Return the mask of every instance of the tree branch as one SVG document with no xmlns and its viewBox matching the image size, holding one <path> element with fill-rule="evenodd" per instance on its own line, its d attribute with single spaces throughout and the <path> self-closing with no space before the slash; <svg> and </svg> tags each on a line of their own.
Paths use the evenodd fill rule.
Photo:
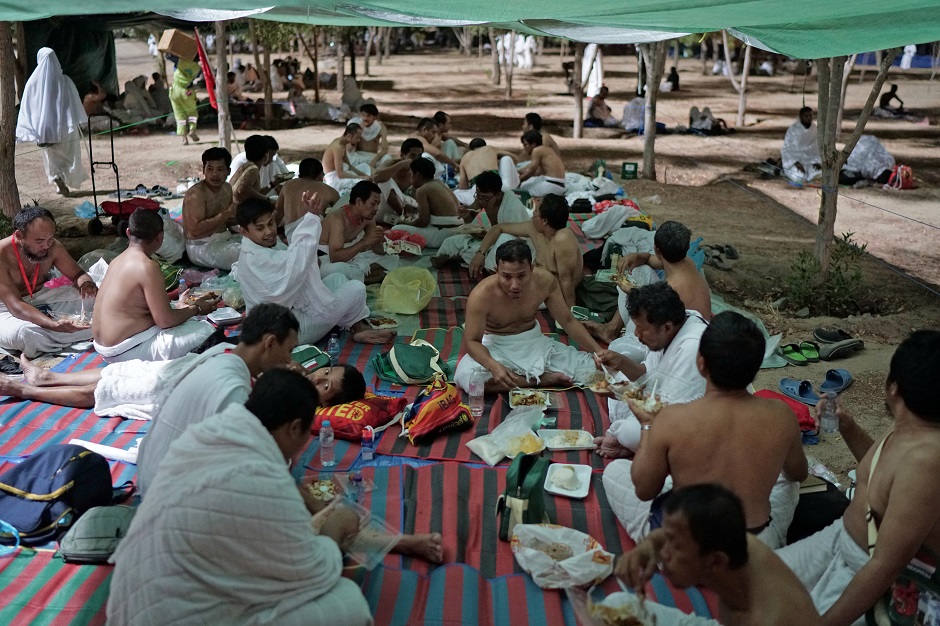
<svg viewBox="0 0 940 626">
<path fill-rule="evenodd" d="M 867 123 L 874 105 L 887 78 L 888 72 L 894 60 L 900 52 L 902 48 L 895 48 L 885 51 L 879 69 L 868 98 L 861 111 L 855 127 L 840 154 L 840 166 L 845 163 L 858 141 Z"/>
</svg>

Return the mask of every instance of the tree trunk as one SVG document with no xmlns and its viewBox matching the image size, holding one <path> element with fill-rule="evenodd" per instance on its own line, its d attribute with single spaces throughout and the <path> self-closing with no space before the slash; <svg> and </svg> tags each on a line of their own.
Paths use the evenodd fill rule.
<svg viewBox="0 0 940 626">
<path fill-rule="evenodd" d="M 16 22 L 16 44 L 17 52 L 15 58 L 16 84 L 16 96 L 18 100 L 22 99 L 23 94 L 27 78 L 26 39 L 24 22 Z M 162 70 L 162 77 L 166 78 L 165 66 Z M 162 58 L 163 54 L 158 56 Z"/>
<path fill-rule="evenodd" d="M 264 94 L 264 100 L 263 107 L 265 120 L 270 121 L 273 117 L 273 92 L 270 80 L 270 55 L 266 46 L 264 52 L 264 64 L 259 56 L 260 43 L 255 26 L 251 20 L 249 20 L 249 26 L 252 43 L 255 66 L 258 71 L 263 86 Z"/>
<path fill-rule="evenodd" d="M 641 51 L 639 45 L 636 46 L 637 58 L 637 82 L 636 95 L 639 97 L 643 97 L 645 93 L 646 78 L 647 68 Z"/>
<path fill-rule="evenodd" d="M 370 71 L 369 62 L 376 32 L 376 27 L 368 27 L 367 32 L 367 42 L 364 57 L 364 72 L 366 76 L 370 76 Z"/>
<path fill-rule="evenodd" d="M 841 83 L 841 87 L 840 104 L 835 129 L 835 139 L 837 142 L 840 138 L 845 107 L 845 102 L 849 78 L 857 59 L 857 54 L 853 54 L 849 58 L 844 67 Z"/>
<path fill-rule="evenodd" d="M 500 85 L 501 81 L 501 68 L 502 62 L 500 58 L 500 54 L 496 47 L 498 47 L 496 42 L 495 31 L 493 28 L 489 28 L 488 33 L 491 44 L 492 70 L 492 84 L 496 86 Z"/>
<path fill-rule="evenodd" d="M 355 79 L 357 78 L 356 63 L 355 38 L 350 35 L 347 40 L 348 47 L 350 59 L 350 76 Z"/>
<path fill-rule="evenodd" d="M 739 93 L 740 93 L 736 123 L 736 127 L 740 128 L 745 125 L 745 116 L 747 96 L 747 86 L 749 73 L 751 64 L 752 46 L 746 45 L 744 56 L 740 87 Z"/>
<path fill-rule="evenodd" d="M 478 31 L 478 44 L 477 48 L 478 56 L 478 62 L 482 62 L 484 45 L 483 42 L 483 38 L 484 32 L 481 27 Z"/>
<path fill-rule="evenodd" d="M 11 23 L 7 22 L 0 22 L 0 209 L 6 217 L 11 218 L 20 210 L 21 206 L 15 175 L 15 132 L 17 113 L 15 106 L 16 98 L 15 65 Z M 24 57 L 25 42 L 20 40 L 20 55 Z"/>
<path fill-rule="evenodd" d="M 895 48 L 882 55 L 878 73 L 851 135 L 841 150 L 836 147 L 836 123 L 841 105 L 842 81 L 846 56 L 817 59 L 818 99 L 818 139 L 821 158 L 822 180 L 821 200 L 816 232 L 815 256 L 820 266 L 819 284 L 828 281 L 831 258 L 831 244 L 833 240 L 837 209 L 839 172 L 854 148 L 865 127 L 888 74 L 891 65 L 901 49 Z"/>
<path fill-rule="evenodd" d="M 215 25 L 217 62 L 216 81 L 216 93 L 218 120 L 219 144 L 231 153 L 231 136 L 229 132 L 230 121 L 227 85 L 228 66 L 226 25 L 224 21 L 216 21 Z"/>
<path fill-rule="evenodd" d="M 668 41 L 659 41 L 651 43 L 639 45 L 647 70 L 644 130 L 643 177 L 656 181 L 655 161 L 656 109 L 658 90 L 664 71 L 666 51 L 667 51 Z"/>
<path fill-rule="evenodd" d="M 707 70 L 707 66 L 708 60 L 706 53 L 707 49 L 705 42 L 707 35 L 702 38 L 700 50 L 700 59 L 702 63 L 702 75 L 704 76 L 708 74 Z"/>
<path fill-rule="evenodd" d="M 728 39 L 727 32 L 723 30 L 721 34 L 724 52 L 724 56 L 728 74 L 734 89 L 740 94 L 741 89 L 736 79 L 736 73 L 732 68 L 730 50 L 728 43 Z"/>
<path fill-rule="evenodd" d="M 315 76 L 314 86 L 315 92 L 315 102 L 319 102 L 319 82 L 318 59 L 317 49 L 318 43 L 318 29 L 314 26 L 314 40 L 313 53 L 306 42 L 306 38 L 302 34 L 298 28 L 297 31 L 297 36 L 299 41 L 313 65 L 313 72 Z"/>
<path fill-rule="evenodd" d="M 573 69 L 573 77 L 572 82 L 574 102 L 574 113 L 572 137 L 579 140 L 582 136 L 582 129 L 584 116 L 583 105 L 583 101 L 584 87 L 582 77 L 582 70 L 583 56 L 586 44 L 578 42 L 576 42 Z"/>
<path fill-rule="evenodd" d="M 342 41 L 338 41 L 336 47 L 336 91 L 342 93 L 344 88 L 345 56 L 345 50 Z"/>
<path fill-rule="evenodd" d="M 508 58 L 503 66 L 504 68 L 506 81 L 505 92 L 505 98 L 507 101 L 512 99 L 512 79 L 515 60 L 515 31 L 508 31 Z"/>
<path fill-rule="evenodd" d="M 392 27 L 386 27 L 384 42 L 384 51 L 383 55 L 385 59 L 390 58 L 391 50 L 391 45 Z"/>
</svg>

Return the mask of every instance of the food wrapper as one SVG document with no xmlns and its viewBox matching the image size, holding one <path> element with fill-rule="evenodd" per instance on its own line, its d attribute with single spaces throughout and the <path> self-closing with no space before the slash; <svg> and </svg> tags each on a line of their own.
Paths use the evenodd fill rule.
<svg viewBox="0 0 940 626">
<path fill-rule="evenodd" d="M 513 457 L 521 450 L 514 450 L 510 449 L 517 438 L 530 435 L 537 440 L 541 441 L 533 432 L 540 422 L 544 414 L 544 407 L 531 406 L 514 409 L 508 414 L 507 418 L 490 433 L 467 442 L 467 447 L 489 465 L 494 466 L 507 456 Z M 540 449 L 544 449 L 543 441 Z"/>
<path fill-rule="evenodd" d="M 606 578 L 612 573 L 614 555 L 608 552 L 591 536 L 571 528 L 550 524 L 516 524 L 511 541 L 511 548 L 520 567 L 532 576 L 533 580 L 542 589 L 557 589 L 594 584 Z"/>
</svg>

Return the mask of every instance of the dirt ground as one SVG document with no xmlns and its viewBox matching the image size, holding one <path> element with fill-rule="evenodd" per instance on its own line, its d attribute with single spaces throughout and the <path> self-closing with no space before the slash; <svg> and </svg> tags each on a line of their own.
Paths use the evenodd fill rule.
<svg viewBox="0 0 940 626">
<path fill-rule="evenodd" d="M 780 179 L 760 180 L 752 167 L 770 156 L 778 158 L 783 135 L 803 103 L 816 108 L 815 79 L 798 76 L 750 77 L 746 123 L 732 135 L 712 138 L 673 134 L 657 137 L 657 180 L 624 181 L 624 188 L 658 221 L 677 218 L 710 243 L 732 243 L 742 254 L 729 273 L 705 268 L 711 286 L 731 303 L 759 314 L 772 333 L 783 332 L 785 341 L 811 340 L 814 327 L 836 325 L 865 340 L 866 349 L 843 361 L 760 372 L 757 386 L 775 389 L 782 376 L 821 382 L 830 366 L 850 369 L 856 380 L 842 400 L 871 433 L 883 432 L 889 424 L 884 407 L 884 382 L 892 350 L 913 328 L 940 327 L 940 150 L 940 82 L 930 82 L 928 71 L 891 72 L 907 108 L 928 117 L 933 126 L 901 121 L 871 120 L 865 132 L 878 136 L 898 161 L 912 166 L 919 188 L 897 193 L 874 188 L 844 189 L 835 232 L 853 232 L 856 241 L 868 244 L 869 255 L 862 261 L 866 289 L 880 302 L 880 315 L 843 318 L 798 318 L 771 305 L 781 296 L 790 265 L 800 250 L 811 250 L 819 200 L 818 189 L 792 187 Z M 518 149 L 522 115 L 536 110 L 561 146 L 569 171 L 584 171 L 596 159 L 605 159 L 616 173 L 622 162 L 642 162 L 642 138 L 609 131 L 589 130 L 587 139 L 571 139 L 572 99 L 566 94 L 560 58 L 556 49 L 537 59 L 534 69 L 514 71 L 512 100 L 506 100 L 504 88 L 491 85 L 491 58 L 464 57 L 454 51 L 393 56 L 379 65 L 372 60 L 370 81 L 392 82 L 391 90 L 363 89 L 365 96 L 375 98 L 388 127 L 393 151 L 421 118 L 442 109 L 451 114 L 454 133 L 466 140 L 479 135 L 500 148 Z M 175 188 L 178 179 L 200 175 L 200 152 L 214 144 L 215 127 L 201 127 L 199 145 L 182 146 L 176 136 L 161 130 L 146 136 L 120 135 L 113 140 L 123 188 L 141 183 Z M 671 128 L 686 123 L 690 106 L 709 106 L 715 116 L 734 123 L 739 98 L 726 77 L 703 76 L 701 61 L 683 58 L 679 64 L 682 91 L 660 95 L 657 119 Z M 34 144 L 18 145 L 15 170 L 23 202 L 35 200 L 64 216 L 59 229 L 84 230 L 84 220 L 65 219 L 83 199 L 91 199 L 90 182 L 67 199 L 56 195 L 42 173 L 41 154 Z M 327 143 L 341 133 L 341 124 L 320 124 L 275 132 L 285 162 L 321 155 Z M 604 62 L 610 104 L 618 116 L 636 86 L 636 62 L 634 56 L 606 56 Z M 152 60 L 141 42 L 118 40 L 119 83 L 153 71 Z M 852 457 L 835 435 L 806 450 L 842 475 L 853 466 Z M 858 69 L 850 80 L 845 128 L 849 130 L 868 92 L 873 70 L 868 69 L 866 80 L 860 84 Z M 110 243 L 114 237 L 64 238 L 75 256 Z M 99 168 L 99 195 L 115 190 L 112 174 Z M 95 138 L 96 158 L 108 154 L 108 138 Z M 337 105 L 341 94 L 330 90 L 325 98 Z M 642 199 L 659 195 L 660 204 Z M 320 70 L 330 71 L 329 59 Z M 238 131 L 239 140 L 251 133 Z"/>
</svg>

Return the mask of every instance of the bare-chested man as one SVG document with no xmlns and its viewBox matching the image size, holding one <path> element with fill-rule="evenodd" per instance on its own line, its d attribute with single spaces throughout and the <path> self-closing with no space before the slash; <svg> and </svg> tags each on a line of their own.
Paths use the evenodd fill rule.
<svg viewBox="0 0 940 626">
<path fill-rule="evenodd" d="M 240 252 L 241 237 L 229 231 L 228 225 L 234 225 L 235 213 L 232 188 L 226 181 L 232 158 L 227 149 L 216 147 L 203 151 L 202 158 L 204 179 L 190 188 L 184 196 L 182 213 L 187 256 L 196 265 L 230 271 Z"/>
<path fill-rule="evenodd" d="M 582 384 L 595 377 L 596 369 L 593 354 L 600 349 L 581 324 L 573 317 L 554 276 L 542 267 L 533 267 L 531 251 L 524 241 L 517 239 L 501 245 L 497 251 L 496 275 L 485 278 L 472 290 L 467 304 L 465 329 L 461 351 L 466 353 L 460 358 L 453 380 L 466 391 L 473 376 L 486 376 L 485 390 L 489 393 L 500 393 L 516 387 L 550 386 L 568 386 L 575 382 Z M 544 335 L 536 318 L 537 311 L 543 303 L 569 336 L 588 352 L 583 352 L 571 346 L 564 345 Z"/>
<path fill-rule="evenodd" d="M 688 402 L 703 396 L 705 389 L 705 381 L 697 365 L 699 342 L 707 324 L 697 312 L 687 310 L 675 290 L 665 282 L 659 282 L 632 289 L 628 299 L 628 315 L 633 323 L 637 340 L 650 351 L 641 364 L 613 348 L 600 351 L 598 357 L 609 369 L 618 370 L 633 381 L 648 372 L 660 371 L 670 376 L 658 386 L 662 393 L 671 396 L 672 403 Z M 641 438 L 641 425 L 626 403 L 609 397 L 608 408 L 611 424 L 604 436 L 595 439 L 598 454 L 610 458 L 627 458 L 636 450 Z"/>
<path fill-rule="evenodd" d="M 378 186 L 371 181 L 360 181 L 351 189 L 350 203 L 323 218 L 319 249 L 321 253 L 321 275 L 326 276 L 337 271 L 350 279 L 368 283 L 380 280 L 384 276 L 380 266 L 387 266 L 384 250 L 384 230 L 374 222 L 380 200 L 381 192 Z"/>
<path fill-rule="evenodd" d="M 409 222 L 399 224 L 391 229 L 418 234 L 424 237 L 428 248 L 438 248 L 445 239 L 454 234 L 452 229 L 465 223 L 459 216 L 460 204 L 448 186 L 439 179 L 434 178 L 435 169 L 433 163 L 428 158 L 420 157 L 411 161 L 410 167 L 418 210 L 415 218 Z"/>
<path fill-rule="evenodd" d="M 675 221 L 666 221 L 656 231 L 654 237 L 654 255 L 643 253 L 633 253 L 622 256 L 617 269 L 622 278 L 619 282 L 619 303 L 618 311 L 607 324 L 584 323 L 592 335 L 604 342 L 610 343 L 620 336 L 626 319 L 627 295 L 634 285 L 629 280 L 628 273 L 645 264 L 654 269 L 663 269 L 665 273 L 665 280 L 679 295 L 686 309 L 697 311 L 706 320 L 711 319 L 711 293 L 706 281 L 693 262 L 687 255 L 692 232 L 684 225 Z"/>
<path fill-rule="evenodd" d="M 276 203 L 276 208 L 280 222 L 284 227 L 288 240 L 299 220 L 308 212 L 307 205 L 302 201 L 305 195 L 317 194 L 323 207 L 333 206 L 339 199 L 339 193 L 332 187 L 323 182 L 323 167 L 319 160 L 312 158 L 306 158 L 299 163 L 298 178 L 284 183 Z"/>
<path fill-rule="evenodd" d="M 661 524 L 662 490 L 671 477 L 672 489 L 703 483 L 717 483 L 732 490 L 743 502 L 748 530 L 771 548 L 782 547 L 798 500 L 799 483 L 807 477 L 807 461 L 803 452 L 800 428 L 790 409 L 782 401 L 752 396 L 747 389 L 759 370 L 764 355 L 765 339 L 755 324 L 740 314 L 728 311 L 717 315 L 702 335 L 696 365 L 706 381 L 705 396 L 686 404 L 671 404 L 652 415 L 631 401 L 630 406 L 641 425 L 640 441 L 633 460 L 620 459 L 610 462 L 605 469 L 603 479 L 611 506 L 630 536 L 637 542 Z"/>
<path fill-rule="evenodd" d="M 355 168 L 348 159 L 348 153 L 356 151 L 362 135 L 362 129 L 359 124 L 351 123 L 346 126 L 342 136 L 332 141 L 324 152 L 322 163 L 324 171 L 324 181 L 338 192 L 342 194 L 348 191 L 361 180 L 369 178 L 371 172 L 365 164 Z"/>
<path fill-rule="evenodd" d="M 274 153 L 271 149 L 267 140 L 263 135 L 252 135 L 247 138 L 244 144 L 245 152 L 245 161 L 231 176 L 229 180 L 233 194 L 233 202 L 236 206 L 248 198 L 257 198 L 271 203 L 271 200 L 267 195 L 271 188 L 262 188 L 261 181 L 261 169 L 270 163 Z"/>
<path fill-rule="evenodd" d="M 527 192 L 534 197 L 541 197 L 550 193 L 565 194 L 565 166 L 558 154 L 542 144 L 541 132 L 532 130 L 524 133 L 521 138 L 524 151 L 529 157 L 530 161 L 518 171 L 519 189 Z M 513 180 L 510 184 L 517 182 Z"/>
<path fill-rule="evenodd" d="M 677 589 L 702 585 L 715 592 L 719 600 L 718 621 L 685 615 L 676 609 L 644 600 L 644 606 L 659 624 L 681 623 L 690 626 L 715 626 L 719 623 L 725 626 L 815 626 L 822 623 L 811 599 L 791 570 L 765 545 L 746 531 L 745 508 L 734 493 L 717 484 L 698 484 L 674 491 L 664 504 L 663 525 L 632 550 L 619 558 L 613 573 L 642 594 L 657 568 Z M 618 593 L 610 596 L 610 601 L 631 600 Z"/>
<path fill-rule="evenodd" d="M 420 157 L 423 151 L 423 146 L 419 140 L 414 138 L 408 138 L 403 141 L 400 150 L 400 158 L 375 172 L 371 179 L 381 188 L 382 197 L 376 218 L 376 222 L 392 225 L 399 222 L 410 210 L 416 208 L 417 204 L 413 198 L 404 192 L 412 185 L 412 174 L 410 165 L 413 160 Z"/>
<path fill-rule="evenodd" d="M 461 161 L 469 146 L 464 142 L 451 134 L 451 119 L 450 115 L 443 111 L 437 111 L 432 118 L 437 126 L 437 140 L 436 145 L 450 158 L 456 161 Z"/>
<path fill-rule="evenodd" d="M 534 130 L 540 132 L 542 136 L 543 144 L 557 154 L 561 159 L 561 154 L 560 149 L 555 140 L 543 127 L 543 121 L 540 115 L 536 113 L 527 113 L 524 118 L 522 128 L 523 132 Z M 528 158 L 524 151 L 518 156 L 522 159 Z"/>
<path fill-rule="evenodd" d="M 379 165 L 389 160 L 388 153 L 388 141 L 386 129 L 382 123 L 378 121 L 379 111 L 375 104 L 365 103 L 360 107 L 358 116 L 351 119 L 350 123 L 360 124 L 362 131 L 361 138 L 354 152 L 348 153 L 348 160 L 352 165 L 357 166 L 364 164 L 368 166 L 371 171 L 375 171 Z"/>
<path fill-rule="evenodd" d="M 57 351 L 78 342 L 90 340 L 92 335 L 90 325 L 81 319 L 82 298 L 92 298 L 98 293 L 94 282 L 70 256 L 64 246 L 55 238 L 56 224 L 51 212 L 41 207 L 26 207 L 13 217 L 14 234 L 0 241 L 0 347 L 9 350 L 16 350 L 31 358 L 41 353 Z M 53 266 L 78 287 L 43 288 L 49 273 Z"/>
<path fill-rule="evenodd" d="M 515 157 L 513 153 L 488 146 L 483 138 L 474 138 L 469 144 L 469 151 L 465 153 L 460 163 L 460 174 L 458 188 L 462 190 L 470 190 L 474 185 L 474 181 L 478 175 L 485 171 L 498 172 L 504 180 L 515 170 Z"/>
<path fill-rule="evenodd" d="M 164 278 L 159 266 L 150 256 L 163 245 L 163 219 L 154 211 L 139 210 L 130 216 L 127 232 L 128 248 L 112 261 L 100 288 L 92 327 L 96 350 L 109 364 L 134 359 L 150 361 L 172 360 L 181 357 L 200 345 L 213 333 L 214 327 L 207 322 L 191 320 L 195 316 L 211 312 L 219 302 L 219 297 L 201 296 L 183 308 L 173 309 L 166 294 Z"/>
<path fill-rule="evenodd" d="M 440 142 L 437 133 L 437 126 L 432 118 L 422 118 L 417 125 L 415 133 L 408 137 L 420 140 L 423 146 L 423 154 L 427 155 L 439 164 L 448 165 L 456 169 L 460 166 L 457 161 L 447 156 L 438 146 Z"/>
<path fill-rule="evenodd" d="M 539 208 L 534 211 L 531 220 L 525 222 L 496 224 L 489 230 L 480 245 L 479 252 L 471 262 L 469 271 L 471 277 L 476 277 L 483 267 L 487 253 L 503 234 L 529 238 L 535 248 L 535 264 L 549 271 L 556 279 L 560 286 L 562 297 L 569 307 L 576 305 L 575 290 L 583 275 L 583 260 L 577 239 L 567 226 L 569 213 L 569 207 L 563 195 L 549 194 L 544 197 Z"/>
<path fill-rule="evenodd" d="M 912 581 L 932 575 L 936 581 L 936 556 L 940 550 L 940 424 L 940 330 L 923 330 L 912 333 L 898 348 L 892 358 L 885 388 L 886 404 L 895 427 L 874 441 L 837 401 L 836 411 L 840 434 L 859 463 L 857 470 L 858 482 L 854 497 L 840 520 L 812 536 L 779 550 L 778 554 L 808 588 L 826 626 L 842 626 L 867 623 L 863 615 L 877 603 L 883 603 L 886 595 L 894 604 L 889 611 L 913 619 L 918 612 L 917 593 Z M 920 601 L 933 606 L 938 596 L 921 592 Z"/>
</svg>

